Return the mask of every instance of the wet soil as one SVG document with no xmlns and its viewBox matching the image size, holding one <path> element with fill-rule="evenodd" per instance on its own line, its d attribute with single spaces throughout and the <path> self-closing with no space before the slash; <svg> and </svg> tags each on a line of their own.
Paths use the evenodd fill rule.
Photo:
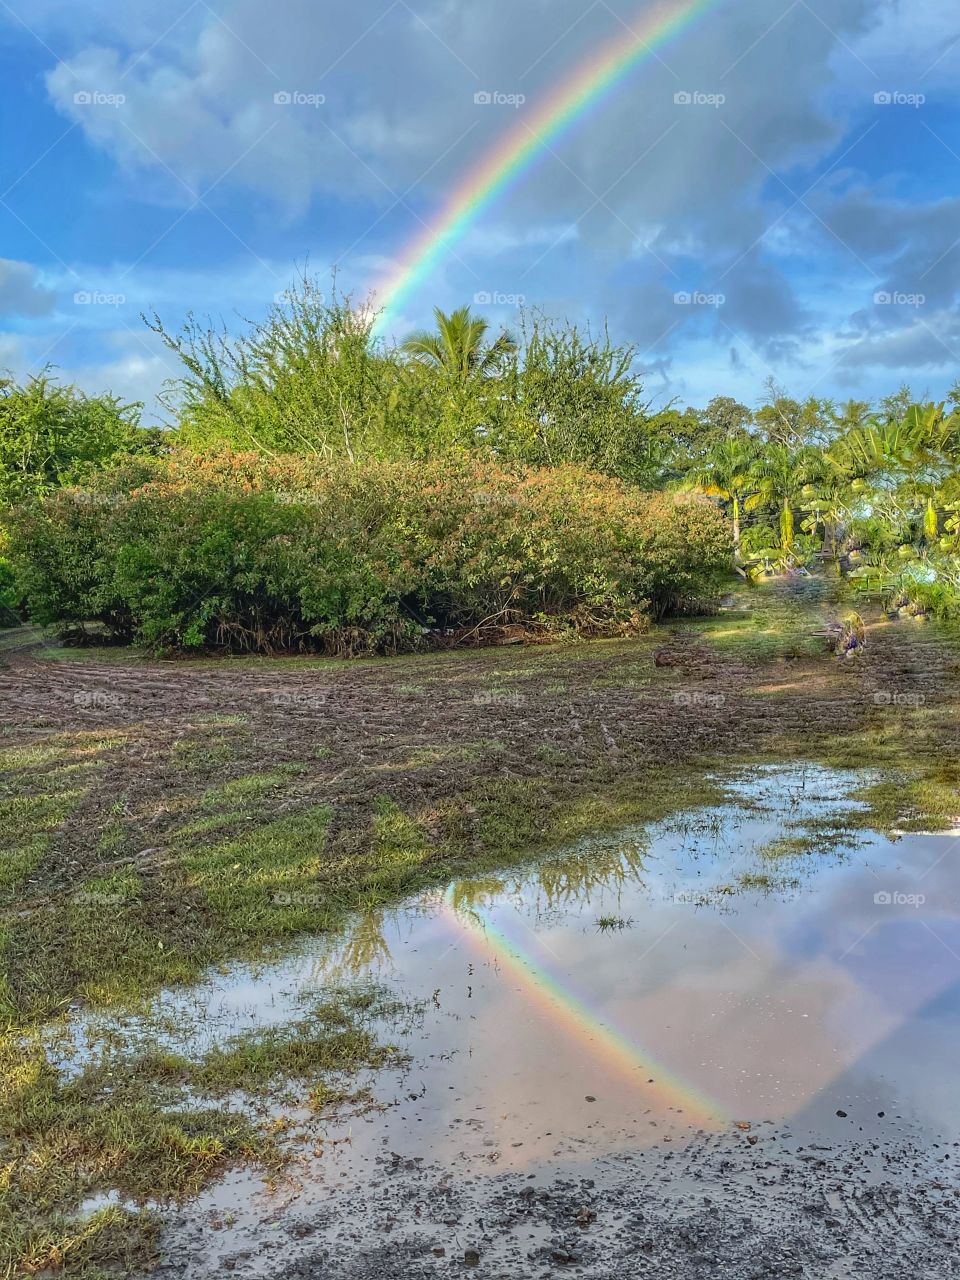
<svg viewBox="0 0 960 1280">
<path fill-rule="evenodd" d="M 933 1280 L 960 1275 L 960 1186 L 957 1143 L 926 1150 L 901 1141 L 799 1145 L 789 1130 L 763 1126 L 748 1134 L 701 1135 L 684 1146 L 613 1155 L 562 1176 L 548 1177 L 508 1173 L 490 1178 L 451 1177 L 450 1173 L 385 1152 L 379 1172 L 362 1191 L 332 1195 L 322 1209 L 300 1213 L 295 1200 L 275 1213 L 269 1236 L 224 1228 L 223 1213 L 173 1224 L 177 1243 L 154 1274 L 167 1280 L 230 1274 L 257 1280 L 332 1279 L 369 1280 L 471 1274 L 501 1280 L 571 1274 L 602 1280 L 647 1276 L 665 1280 L 897 1280 L 904 1275 Z"/>
<path fill-rule="evenodd" d="M 25 748 L 59 734 L 119 735 L 82 800 L 19 888 L 18 912 L 49 901 L 87 877 L 133 860 L 141 876 L 177 877 L 171 845 L 182 816 L 184 766 L 175 749 L 184 742 L 229 747 L 221 764 L 213 754 L 189 783 L 194 789 L 281 765 L 311 763 L 301 779 L 263 800 L 259 821 L 309 805 L 330 804 L 335 835 L 363 829 L 376 798 L 387 793 L 408 811 L 429 815 L 487 784 L 543 779 L 558 802 L 666 766 L 815 753 L 838 738 L 864 743 L 862 765 L 871 766 L 869 737 L 905 723 L 921 707 L 924 719 L 910 730 L 938 759 L 960 760 L 960 659 L 936 628 L 871 618 L 864 656 L 840 664 L 809 636 L 839 611 L 819 583 L 796 599 L 787 587 L 774 594 L 788 640 L 769 646 L 722 642 L 723 618 L 714 620 L 714 636 L 682 622 L 632 642 L 450 654 L 379 662 L 158 661 L 131 655 L 50 653 L 37 635 L 13 636 L 0 652 L 0 709 L 7 744 Z M 877 1135 L 875 1110 L 862 1136 L 857 1115 L 845 1139 L 827 1142 L 802 1128 L 760 1122 L 743 1131 L 665 1135 L 670 1141 L 527 1171 L 476 1174 L 385 1149 L 367 1181 L 303 1203 L 294 1187 L 264 1209 L 256 1176 L 240 1171 L 223 1185 L 220 1203 L 164 1210 L 165 1242 L 156 1275 L 183 1280 L 231 1274 L 255 1280 L 337 1276 L 367 1280 L 466 1273 L 492 1277 L 576 1274 L 595 1280 L 626 1276 L 885 1280 L 908 1272 L 921 1280 L 960 1275 L 960 1149 L 950 1136 L 932 1142 L 928 1134 Z M 120 806 L 128 844 L 111 854 L 97 840 Z M 201 913 L 184 888 L 177 898 L 176 929 L 186 928 L 183 904 Z M 411 767 L 411 758 L 428 751 L 430 767 Z"/>
</svg>

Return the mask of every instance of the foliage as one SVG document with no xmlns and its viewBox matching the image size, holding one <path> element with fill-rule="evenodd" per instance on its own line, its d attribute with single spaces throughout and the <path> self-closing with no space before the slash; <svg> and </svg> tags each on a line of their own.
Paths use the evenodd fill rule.
<svg viewBox="0 0 960 1280">
<path fill-rule="evenodd" d="M 89 397 L 74 386 L 59 385 L 47 369 L 21 386 L 10 379 L 0 379 L 0 508 L 46 493 L 65 484 L 76 484 L 89 470 L 112 462 L 127 452 L 156 444 L 154 434 L 138 429 L 140 405 L 125 405 L 111 395 Z"/>
<path fill-rule="evenodd" d="M 492 624 L 605 633 L 640 625 L 644 614 L 656 615 L 712 590 L 725 561 L 723 524 L 709 503 L 688 497 L 652 496 L 576 467 L 510 469 L 468 456 L 413 463 L 333 464 L 232 453 L 206 459 L 179 453 L 167 461 L 105 474 L 98 488 L 64 490 L 16 516 L 14 557 L 35 618 L 41 622 L 98 623 L 116 635 L 156 646 L 274 651 L 316 648 L 335 653 L 395 652 Z"/>
<path fill-rule="evenodd" d="M 436 331 L 422 331 L 411 336 L 402 345 L 403 352 L 441 373 L 450 383 L 462 385 L 472 378 L 492 376 L 502 371 L 507 359 L 516 351 L 516 343 L 509 334 L 503 333 L 490 345 L 484 341 L 489 326 L 486 320 L 471 315 L 468 307 L 461 307 L 448 315 L 439 308 L 434 309 Z"/>
<path fill-rule="evenodd" d="M 876 404 L 793 398 L 772 380 L 754 410 L 728 396 L 714 396 L 703 410 L 669 405 L 651 412 L 633 347 L 536 315 L 522 315 L 517 338 L 463 308 L 434 312 L 434 327 L 393 345 L 377 336 L 377 315 L 334 292 L 329 299 L 306 274 L 258 320 L 236 332 L 190 319 L 179 333 L 169 333 L 155 316 L 150 325 L 181 362 L 183 373 L 165 397 L 178 421 L 162 439 L 137 428 L 136 408 L 57 386 L 46 373 L 23 388 L 0 383 L 0 504 L 28 503 L 66 486 L 76 491 L 44 514 L 16 518 L 29 539 L 27 555 L 0 553 L 0 609 L 16 610 L 27 587 L 13 576 L 18 563 L 30 574 L 29 596 L 38 619 L 101 620 L 113 633 L 159 643 L 332 647 L 336 651 L 410 647 L 424 631 L 468 629 L 489 618 L 554 626 L 558 617 L 622 619 L 628 581 L 638 586 L 633 609 L 664 607 L 643 582 L 615 564 L 618 532 L 599 578 L 609 595 L 598 607 L 584 549 L 590 542 L 579 521 L 590 494 L 573 494 L 568 540 L 550 532 L 577 468 L 640 488 L 704 495 L 727 519 L 734 562 L 743 574 L 783 572 L 818 559 L 852 573 L 859 585 L 960 612 L 956 586 L 960 548 L 960 385 L 946 403 L 917 404 L 906 386 Z M 485 470 L 510 478 L 505 493 L 491 480 L 496 499 L 475 499 Z M 626 528 L 640 499 L 630 488 L 620 498 Z M 76 488 L 96 468 L 116 469 L 118 473 Z M 558 555 L 568 578 L 549 559 L 535 565 L 537 538 L 545 556 Z M 167 516 L 175 507 L 182 522 L 179 535 Z"/>
<path fill-rule="evenodd" d="M 574 462 L 602 473 L 652 487 L 658 478 L 663 442 L 647 412 L 642 384 L 634 369 L 635 349 L 613 345 L 606 330 L 601 338 L 536 318 L 524 333 L 520 354 L 502 380 L 501 400 L 489 431 L 489 442 L 497 455 L 543 466 Z"/>
<path fill-rule="evenodd" d="M 251 324 L 238 336 L 231 336 L 225 326 L 205 325 L 191 314 L 179 334 L 168 332 L 157 315 L 148 323 L 183 365 L 184 375 L 167 389 L 165 402 L 178 418 L 178 441 L 191 448 L 215 451 L 226 446 L 257 451 L 269 458 L 288 451 L 329 460 L 386 452 L 395 436 L 402 436 L 404 419 L 428 408 L 419 385 L 401 380 L 399 361 L 376 348 L 372 335 L 375 316 L 336 296 L 328 302 L 315 283 L 306 277 L 270 307 L 264 320 Z"/>
<path fill-rule="evenodd" d="M 179 442 L 204 453 L 227 446 L 271 456 L 290 451 L 331 461 L 426 457 L 461 449 L 539 466 L 575 462 L 602 473 L 648 484 L 656 480 L 665 443 L 648 416 L 632 348 L 539 319 L 524 320 L 520 342 L 504 331 L 490 339 L 487 322 L 463 307 L 448 314 L 435 309 L 435 329 L 415 334 L 394 348 L 375 338 L 376 314 L 334 294 L 330 302 L 311 279 L 305 277 L 270 309 L 262 322 L 249 323 L 238 336 L 190 317 L 180 333 L 169 333 L 156 315 L 149 324 L 183 364 L 183 376 L 167 390 L 166 403 L 177 417 Z"/>
</svg>

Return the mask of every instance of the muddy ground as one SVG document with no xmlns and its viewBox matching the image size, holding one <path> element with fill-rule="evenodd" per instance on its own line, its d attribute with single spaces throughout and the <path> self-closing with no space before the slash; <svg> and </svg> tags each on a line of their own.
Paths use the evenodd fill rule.
<svg viewBox="0 0 960 1280">
<path fill-rule="evenodd" d="M 170 1224 L 165 1259 L 154 1274 L 163 1280 L 199 1280 L 227 1274 L 251 1280 L 386 1280 L 466 1274 L 498 1280 L 573 1275 L 599 1280 L 652 1276 L 662 1280 L 898 1280 L 904 1275 L 933 1280 L 960 1275 L 960 1185 L 957 1144 L 933 1150 L 903 1141 L 799 1145 L 787 1127 L 761 1126 L 751 1134 L 697 1135 L 687 1144 L 607 1157 L 569 1175 L 547 1179 L 514 1173 L 460 1180 L 443 1171 L 405 1161 L 400 1153 L 385 1154 L 380 1174 L 361 1194 L 333 1193 L 325 1209 L 299 1213 L 295 1201 L 275 1214 L 268 1229 L 247 1233 L 224 1226 L 223 1215 L 184 1215 Z"/>
<path fill-rule="evenodd" d="M 116 733 L 122 738 L 103 759 L 84 802 L 63 824 L 47 856 L 21 889 L 45 895 L 103 867 L 92 831 L 102 829 L 121 803 L 130 812 L 125 850 L 143 869 L 164 863 L 166 839 L 180 824 L 184 768 L 177 747 L 196 747 L 193 787 L 287 764 L 304 769 L 303 777 L 273 801 L 267 796 L 258 818 L 321 802 L 334 806 L 334 835 L 357 830 L 368 820 L 373 796 L 385 794 L 424 818 L 428 835 L 442 840 L 446 806 L 503 784 L 536 783 L 545 805 L 651 769 L 764 755 L 816 754 L 844 740 L 849 764 L 877 763 L 878 740 L 898 732 L 932 745 L 945 760 L 960 761 L 960 645 L 937 627 L 888 622 L 873 611 L 865 654 L 854 662 L 838 663 L 815 632 L 820 624 L 845 612 L 822 583 L 771 588 L 761 603 L 744 596 L 747 609 L 698 624 L 677 622 L 632 641 L 488 650 L 355 663 L 245 660 L 155 661 L 109 650 L 50 651 L 48 642 L 10 632 L 0 656 L 0 711 L 7 744 L 49 743 L 52 734 Z"/>
</svg>

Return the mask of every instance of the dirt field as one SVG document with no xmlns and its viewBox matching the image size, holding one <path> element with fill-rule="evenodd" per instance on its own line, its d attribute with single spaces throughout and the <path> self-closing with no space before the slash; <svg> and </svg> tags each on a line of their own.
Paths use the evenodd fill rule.
<svg viewBox="0 0 960 1280">
<path fill-rule="evenodd" d="M 335 831 L 362 821 L 375 797 L 386 794 L 422 818 L 485 784 L 528 781 L 570 799 L 604 779 L 615 783 L 642 769 L 770 753 L 816 752 L 846 743 L 855 761 L 882 763 L 882 738 L 894 730 L 928 738 L 950 757 L 960 744 L 960 729 L 953 711 L 960 696 L 960 658 L 953 636 L 927 624 L 873 622 L 863 659 L 838 664 L 813 633 L 819 621 L 844 611 L 807 590 L 794 601 L 787 589 L 761 596 L 759 612 L 732 612 L 704 622 L 668 626 L 641 640 L 560 647 L 511 648 L 355 663 L 267 660 L 152 661 L 111 650 L 62 651 L 12 632 L 0 657 L 0 695 L 6 746 L 28 751 L 76 737 L 75 754 L 99 765 L 83 801 L 58 830 L 56 843 L 19 890 L 47 894 L 103 864 L 92 835 L 120 816 L 125 848 L 143 866 L 162 863 L 164 842 L 182 822 L 185 772 L 189 790 L 259 772 L 296 765 L 297 779 L 260 803 L 259 814 L 284 813 L 305 802 L 333 805 Z M 112 742 L 102 753 L 81 746 L 109 736 Z"/>
<path fill-rule="evenodd" d="M 171 1251 L 155 1273 L 159 1280 L 218 1275 L 297 1280 L 387 1280 L 464 1274 L 494 1278 L 586 1276 L 593 1280 L 650 1277 L 666 1280 L 897 1280 L 905 1271 L 921 1280 L 947 1280 L 960 1274 L 960 1187 L 956 1174 L 930 1153 L 900 1142 L 879 1150 L 876 1144 L 801 1146 L 784 1130 L 772 1130 L 754 1147 L 729 1135 L 699 1138 L 683 1149 L 611 1157 L 573 1176 L 530 1182 L 522 1174 L 450 1182 L 439 1169 L 385 1165 L 366 1192 L 347 1198 L 333 1194 L 321 1213 L 285 1212 L 267 1247 L 185 1216 L 171 1234 Z M 208 1250 L 224 1248 L 220 1263 L 208 1263 Z M 437 1239 L 457 1242 L 437 1247 Z"/>
</svg>

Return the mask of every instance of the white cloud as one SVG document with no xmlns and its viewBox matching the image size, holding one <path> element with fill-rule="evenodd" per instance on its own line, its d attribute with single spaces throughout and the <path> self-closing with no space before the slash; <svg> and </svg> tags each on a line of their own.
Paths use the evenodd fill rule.
<svg viewBox="0 0 960 1280">
<path fill-rule="evenodd" d="M 900 117 L 874 112 L 871 94 L 876 87 L 906 88 L 923 77 L 933 91 L 952 91 L 960 45 L 935 61 L 960 25 L 953 0 L 808 0 L 740 0 L 714 8 L 632 72 L 572 128 L 558 135 L 453 246 L 475 275 L 447 255 L 423 295 L 390 320 L 395 333 L 421 321 L 420 304 L 465 301 L 479 288 L 521 294 L 575 320 L 609 311 L 619 332 L 653 348 L 646 358 L 667 378 L 694 359 L 726 384 L 750 370 L 748 343 L 764 361 L 796 370 L 839 353 L 846 321 L 851 342 L 899 326 L 892 315 L 858 323 L 853 281 L 902 283 L 950 246 L 952 202 L 935 203 L 922 192 L 913 203 L 857 174 L 858 148 L 809 193 L 807 172 L 876 125 L 876 142 Z M 519 129 L 591 50 L 636 21 L 637 0 L 587 7 L 579 0 L 424 1 L 390 6 L 383 0 L 285 0 L 281 14 L 261 0 L 211 0 L 210 4 L 89 1 L 33 0 L 25 18 L 63 54 L 46 81 L 52 101 L 117 163 L 140 195 L 189 208 L 199 192 L 229 218 L 237 204 L 309 229 L 321 270 L 357 239 L 342 279 L 360 292 L 427 222 L 506 130 Z M 153 272 L 146 262 L 128 280 L 132 308 L 192 304 L 200 311 L 248 310 L 251 297 L 266 303 L 292 272 L 278 266 L 279 285 L 254 265 L 183 274 Z M 708 317 L 676 325 L 672 295 L 689 277 L 728 294 L 726 316 L 741 345 Z M 928 291 L 947 309 L 958 285 L 950 256 Z M 520 108 L 473 103 L 480 89 L 527 96 Z M 720 107 L 676 104 L 679 89 L 725 95 Z M 275 94 L 323 95 L 326 101 L 274 103 Z M 401 194 L 406 202 L 368 232 Z M 83 318 L 83 325 L 107 326 L 100 314 Z M 330 224 L 351 228 L 342 245 Z"/>
</svg>

